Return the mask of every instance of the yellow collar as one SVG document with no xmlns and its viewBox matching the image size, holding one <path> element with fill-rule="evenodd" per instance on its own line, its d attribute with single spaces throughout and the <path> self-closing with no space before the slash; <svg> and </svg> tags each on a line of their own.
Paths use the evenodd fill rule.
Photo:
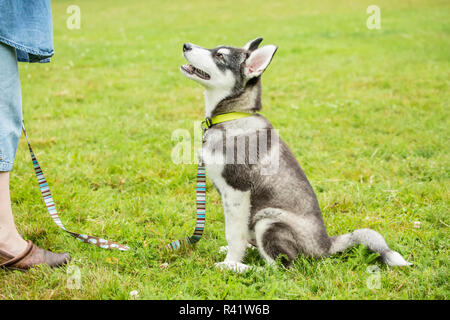
<svg viewBox="0 0 450 320">
<path fill-rule="evenodd" d="M 214 125 L 221 123 L 230 121 L 250 116 L 255 115 L 254 113 L 236 112 L 230 112 L 228 113 L 220 114 L 215 116 L 211 118 L 207 117 L 202 123 L 201 125 L 203 130 L 205 131 L 210 128 Z"/>
</svg>

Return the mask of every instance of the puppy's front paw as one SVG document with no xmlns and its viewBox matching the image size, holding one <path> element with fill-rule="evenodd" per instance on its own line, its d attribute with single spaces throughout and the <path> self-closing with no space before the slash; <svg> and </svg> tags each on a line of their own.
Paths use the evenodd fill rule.
<svg viewBox="0 0 450 320">
<path fill-rule="evenodd" d="M 219 250 L 220 253 L 227 253 L 228 251 L 228 246 L 221 246 Z"/>
<path fill-rule="evenodd" d="M 246 272 L 251 269 L 251 267 L 242 263 L 238 262 L 227 262 L 223 261 L 225 262 L 216 263 L 215 266 L 221 270 L 227 269 L 235 272 L 240 273 Z"/>
<path fill-rule="evenodd" d="M 219 250 L 219 253 L 227 253 L 229 249 L 229 247 L 227 246 L 221 246 Z M 250 243 L 249 242 L 246 246 L 247 250 L 248 249 L 256 250 L 257 248 L 256 246 Z"/>
</svg>

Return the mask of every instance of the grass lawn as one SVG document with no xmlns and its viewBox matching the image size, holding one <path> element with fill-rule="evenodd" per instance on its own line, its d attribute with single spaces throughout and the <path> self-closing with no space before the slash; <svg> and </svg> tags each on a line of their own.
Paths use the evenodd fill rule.
<svg viewBox="0 0 450 320">
<path fill-rule="evenodd" d="M 51 64 L 20 64 L 24 116 L 33 146 L 51 187 L 61 218 L 68 229 L 115 240 L 131 247 L 129 252 L 103 250 L 77 241 L 58 229 L 49 217 L 43 205 L 25 143 L 22 139 L 11 178 L 11 190 L 16 222 L 22 235 L 47 249 L 70 252 L 81 276 L 81 288 L 71 290 L 66 284 L 71 279 L 66 267 L 55 271 L 42 266 L 25 273 L 0 271 L 0 299 L 129 299 L 131 290 L 138 290 L 137 299 L 446 299 L 450 298 L 449 277 L 449 122 L 450 4 L 446 0 L 378 1 L 248 1 L 79 1 L 53 1 L 55 55 Z M 167 255 L 160 248 L 171 241 L 191 234 L 195 224 L 195 165 L 174 164 L 171 159 L 172 150 L 178 142 L 170 137 L 176 129 L 185 129 L 194 134 L 194 123 L 203 117 L 203 88 L 182 76 L 177 68 L 185 62 L 181 54 L 183 42 L 190 42 L 209 47 L 225 44 L 240 46 L 259 35 L 265 38 L 263 44 L 275 44 L 280 47 L 263 78 L 263 114 L 270 119 L 296 156 L 317 193 L 329 235 L 346 233 L 358 228 L 373 228 L 385 236 L 389 245 L 415 265 L 408 268 L 389 268 L 377 260 L 377 255 L 360 246 L 326 259 L 298 258 L 291 270 L 271 269 L 243 274 L 215 270 L 214 264 L 225 257 L 218 248 L 225 244 L 223 211 L 218 193 L 208 180 L 206 232 L 196 248 Z M 366 8 L 373 3 L 381 8 L 381 30 L 368 30 Z M 81 10 L 81 29 L 69 30 L 66 26 L 67 6 L 77 4 Z M 263 266 L 264 262 L 256 252 L 249 252 L 244 261 L 249 264 Z M 379 287 L 367 286 L 374 279 L 379 279 Z M 379 267 L 377 273 L 370 273 L 372 266 Z"/>
</svg>

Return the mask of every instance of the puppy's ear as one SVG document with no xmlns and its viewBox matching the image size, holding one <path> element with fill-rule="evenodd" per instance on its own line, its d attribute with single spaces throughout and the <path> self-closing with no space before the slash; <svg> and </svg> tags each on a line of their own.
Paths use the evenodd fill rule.
<svg viewBox="0 0 450 320">
<path fill-rule="evenodd" d="M 259 76 L 263 73 L 270 63 L 274 55 L 278 48 L 277 46 L 273 45 L 268 45 L 260 48 L 252 52 L 249 56 L 245 62 L 244 71 L 246 77 L 250 79 Z"/>
<path fill-rule="evenodd" d="M 250 41 L 242 48 L 249 51 L 253 51 L 257 49 L 260 44 L 263 40 L 263 38 L 257 38 L 255 39 Z"/>
</svg>

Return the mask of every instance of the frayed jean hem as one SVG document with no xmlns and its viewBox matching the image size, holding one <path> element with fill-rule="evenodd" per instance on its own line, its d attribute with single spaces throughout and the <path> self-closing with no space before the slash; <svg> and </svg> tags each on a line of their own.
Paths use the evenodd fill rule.
<svg viewBox="0 0 450 320">
<path fill-rule="evenodd" d="M 0 172 L 8 172 L 12 171 L 13 167 L 13 163 L 6 161 L 4 161 L 0 160 Z"/>
</svg>

